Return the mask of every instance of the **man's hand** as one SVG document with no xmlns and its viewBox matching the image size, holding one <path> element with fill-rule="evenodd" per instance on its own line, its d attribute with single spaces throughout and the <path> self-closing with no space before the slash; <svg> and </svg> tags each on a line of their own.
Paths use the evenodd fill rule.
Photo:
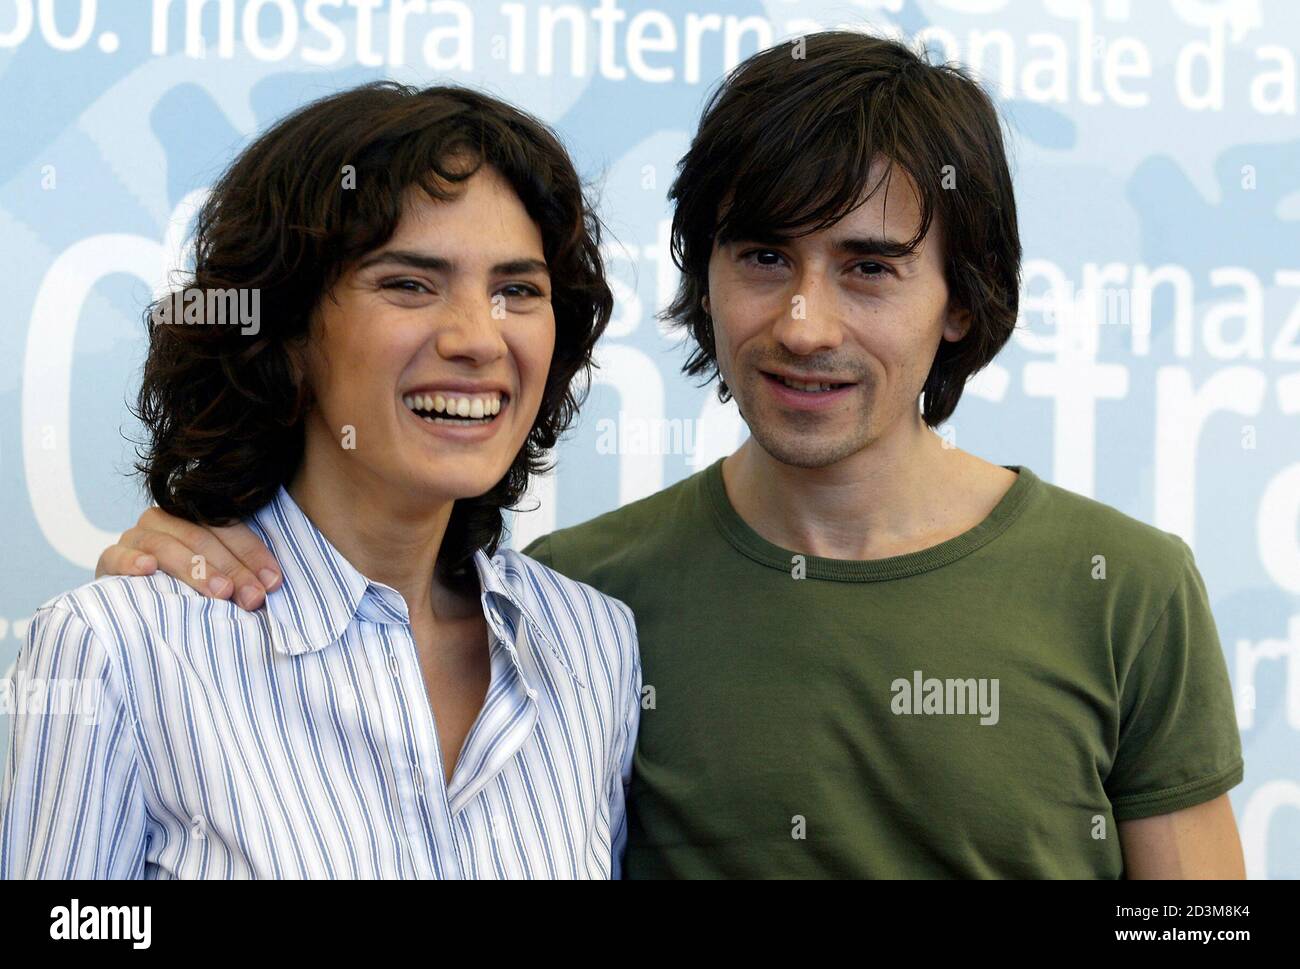
<svg viewBox="0 0 1300 969">
<path fill-rule="evenodd" d="M 1212 800 L 1186 809 L 1147 818 L 1119 822 L 1118 827 L 1127 879 L 1245 879 L 1245 869 L 1242 848 L 1228 795 L 1224 794 Z"/>
<path fill-rule="evenodd" d="M 116 544 L 104 550 L 96 563 L 96 578 L 106 575 L 148 575 L 159 569 L 210 598 L 233 599 L 246 610 L 255 610 L 265 602 L 266 593 L 275 589 L 282 580 L 277 563 L 264 543 L 245 525 L 209 528 L 177 518 L 152 506 L 141 514 L 136 526 L 123 533 Z"/>
</svg>

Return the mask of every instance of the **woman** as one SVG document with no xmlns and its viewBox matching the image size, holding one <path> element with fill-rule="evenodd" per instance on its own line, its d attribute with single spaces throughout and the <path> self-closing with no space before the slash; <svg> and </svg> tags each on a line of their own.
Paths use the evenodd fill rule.
<svg viewBox="0 0 1300 969">
<path fill-rule="evenodd" d="M 49 601 L 32 621 L 19 676 L 76 679 L 96 685 L 96 716 L 16 715 L 0 803 L 0 878 L 617 877 L 640 687 L 634 623 L 626 606 L 512 551 L 497 551 L 503 518 L 568 423 L 613 301 L 602 274 L 598 233 L 570 159 L 546 127 L 510 106 L 471 90 L 376 83 L 328 97 L 291 114 L 248 147 L 217 184 L 197 220 L 194 279 L 183 296 L 155 304 L 138 412 L 149 434 L 140 465 L 159 509 L 207 525 L 248 524 L 278 557 L 283 579 L 255 614 L 160 575 L 106 578 Z M 222 319 L 233 292 L 259 319 Z"/>
</svg>

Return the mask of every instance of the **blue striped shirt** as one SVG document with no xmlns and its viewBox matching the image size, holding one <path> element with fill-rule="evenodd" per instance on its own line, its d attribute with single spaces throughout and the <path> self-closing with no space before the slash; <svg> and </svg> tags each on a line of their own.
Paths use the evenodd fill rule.
<svg viewBox="0 0 1300 969">
<path fill-rule="evenodd" d="M 491 685 L 448 784 L 404 600 L 393 588 L 366 579 L 333 548 L 284 489 L 249 521 L 279 560 L 284 581 L 256 614 L 203 596 L 165 575 L 105 578 L 49 601 L 33 618 L 14 682 L 54 684 L 78 683 L 89 703 L 70 713 L 53 701 L 46 712 L 16 709 L 0 798 L 0 878 L 618 878 L 626 832 L 624 802 L 640 708 L 640 669 L 633 616 L 627 606 L 513 551 L 474 555 L 490 639 Z"/>
</svg>

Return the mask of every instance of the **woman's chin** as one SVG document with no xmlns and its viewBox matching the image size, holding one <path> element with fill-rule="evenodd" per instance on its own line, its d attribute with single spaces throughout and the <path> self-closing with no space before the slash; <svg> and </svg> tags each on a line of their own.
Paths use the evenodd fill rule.
<svg viewBox="0 0 1300 969">
<path fill-rule="evenodd" d="M 479 469 L 464 466 L 467 462 L 457 462 L 458 466 L 431 474 L 428 468 L 412 469 L 406 482 L 407 488 L 416 492 L 431 502 L 457 501 L 481 497 L 493 489 L 507 473 L 508 466 L 499 469 L 495 467 Z"/>
</svg>

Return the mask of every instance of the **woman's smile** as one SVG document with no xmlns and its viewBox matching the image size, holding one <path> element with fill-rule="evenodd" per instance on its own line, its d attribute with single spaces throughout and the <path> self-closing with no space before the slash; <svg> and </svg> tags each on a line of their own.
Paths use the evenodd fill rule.
<svg viewBox="0 0 1300 969">
<path fill-rule="evenodd" d="M 403 395 L 402 402 L 409 415 L 420 424 L 422 431 L 453 440 L 466 441 L 479 441 L 491 438 L 504 422 L 502 415 L 506 412 L 510 402 L 509 395 L 500 391 L 493 391 L 473 393 L 445 390 L 430 390 Z"/>
</svg>

